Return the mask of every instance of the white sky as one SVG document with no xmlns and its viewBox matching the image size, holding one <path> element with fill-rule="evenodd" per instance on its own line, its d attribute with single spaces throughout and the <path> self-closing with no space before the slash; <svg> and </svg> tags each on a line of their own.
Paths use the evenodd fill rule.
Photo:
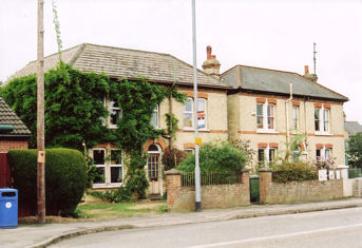
<svg viewBox="0 0 362 248">
<path fill-rule="evenodd" d="M 348 120 L 362 120 L 362 0 L 336 0 L 332 1 L 292 0 L 197 0 L 197 26 L 198 62 L 199 68 L 205 59 L 206 45 L 210 44 L 222 65 L 222 72 L 236 64 L 250 65 L 298 72 L 302 74 L 304 65 L 309 64 L 312 71 L 312 42 L 317 42 L 318 57 L 317 68 L 320 83 L 347 96 L 351 100 L 344 106 Z M 63 47 L 67 48 L 84 42 L 169 53 L 191 64 L 192 60 L 191 25 L 191 0 L 57 0 L 62 37 Z M 0 0 L 0 80 L 5 81 L 10 75 L 30 61 L 36 59 L 36 0 Z M 51 0 L 45 0 L 45 55 L 58 51 L 52 19 Z"/>
</svg>

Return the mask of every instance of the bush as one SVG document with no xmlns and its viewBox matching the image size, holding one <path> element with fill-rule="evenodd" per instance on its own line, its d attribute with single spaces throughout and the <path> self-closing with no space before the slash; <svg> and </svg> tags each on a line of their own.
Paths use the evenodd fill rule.
<svg viewBox="0 0 362 248">
<path fill-rule="evenodd" d="M 309 164 L 307 164 L 303 162 L 284 162 L 280 164 L 272 166 L 273 174 L 273 180 L 274 182 L 283 183 L 294 181 L 316 180 L 318 178 L 317 173 L 317 171 L 315 167 Z"/>
<path fill-rule="evenodd" d="M 172 149 L 167 148 L 164 152 L 162 158 L 162 162 L 165 167 L 164 170 L 166 171 L 176 167 L 185 159 L 187 154 L 183 151 L 179 150 L 176 148 L 170 148 Z"/>
<path fill-rule="evenodd" d="M 202 173 L 208 173 L 212 172 L 217 173 L 229 173 L 240 172 L 244 167 L 246 161 L 245 154 L 231 144 L 226 142 L 220 143 L 209 143 L 202 146 L 200 150 L 200 167 Z M 177 168 L 182 171 L 186 172 L 190 172 L 194 171 L 195 160 L 194 155 L 191 154 L 184 159 Z"/>
<path fill-rule="evenodd" d="M 56 148 L 56 149 L 46 149 L 46 206 L 48 215 L 62 215 L 64 216 L 73 214 L 83 195 L 87 182 L 87 169 L 83 155 L 79 151 L 70 149 Z M 14 187 L 19 190 L 19 202 L 25 204 L 28 208 L 37 209 L 37 150 L 13 150 L 9 152 L 9 161 L 14 181 Z"/>
</svg>

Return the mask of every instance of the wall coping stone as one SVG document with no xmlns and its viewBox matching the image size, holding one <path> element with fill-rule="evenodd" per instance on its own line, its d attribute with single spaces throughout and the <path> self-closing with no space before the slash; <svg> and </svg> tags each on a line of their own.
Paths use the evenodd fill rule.
<svg viewBox="0 0 362 248">
<path fill-rule="evenodd" d="M 174 168 L 165 172 L 166 175 L 181 175 L 181 172 L 178 170 Z"/>
<path fill-rule="evenodd" d="M 272 173 L 272 170 L 269 168 L 261 168 L 260 167 L 259 172 L 268 172 Z"/>
</svg>

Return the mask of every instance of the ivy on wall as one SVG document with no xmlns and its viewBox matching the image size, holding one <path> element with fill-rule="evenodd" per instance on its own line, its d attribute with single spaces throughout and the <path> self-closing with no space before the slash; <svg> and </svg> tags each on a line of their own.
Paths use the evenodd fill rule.
<svg viewBox="0 0 362 248">
<path fill-rule="evenodd" d="M 187 97 L 177 91 L 175 87 L 167 87 L 149 83 L 146 79 L 142 79 L 130 81 L 126 80 L 118 81 L 111 79 L 105 75 L 81 72 L 61 62 L 55 69 L 51 70 L 45 74 L 45 109 L 46 143 L 47 147 L 69 147 L 81 150 L 83 146 L 92 147 L 98 143 L 111 142 L 117 145 L 130 156 L 130 163 L 126 180 L 126 186 L 132 194 L 136 194 L 136 197 L 143 197 L 148 184 L 143 169 L 146 163 L 146 158 L 143 152 L 143 145 L 149 138 L 154 139 L 162 135 L 173 136 L 178 125 L 173 116 L 173 127 L 169 127 L 169 120 L 167 130 L 155 129 L 151 124 L 151 118 L 154 110 L 165 98 L 171 97 L 181 102 Z M 14 79 L 1 88 L 0 94 L 31 130 L 33 135 L 30 146 L 34 147 L 36 140 L 36 79 L 35 75 L 28 76 Z M 117 101 L 122 110 L 122 118 L 118 119 L 117 129 L 108 129 L 103 123 L 108 114 L 108 110 L 104 105 L 104 96 Z"/>
</svg>

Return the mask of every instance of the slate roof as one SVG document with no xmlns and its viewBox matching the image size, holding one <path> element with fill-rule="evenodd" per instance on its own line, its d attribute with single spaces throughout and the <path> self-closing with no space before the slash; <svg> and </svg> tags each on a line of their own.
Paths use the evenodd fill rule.
<svg viewBox="0 0 362 248">
<path fill-rule="evenodd" d="M 12 125 L 14 126 L 14 130 L 12 132 L 4 134 L 0 134 L 0 136 L 29 136 L 32 134 L 29 130 L 11 108 L 7 105 L 5 101 L 0 97 L 0 124 L 5 124 Z"/>
<path fill-rule="evenodd" d="M 362 133 L 362 125 L 360 124 L 356 121 L 345 121 L 345 125 L 344 123 L 345 129 L 349 135 L 354 135 L 358 133 Z"/>
<path fill-rule="evenodd" d="M 223 82 L 233 89 L 251 90 L 252 91 L 268 92 L 280 94 L 289 94 L 289 84 L 293 83 L 293 95 L 314 97 L 342 101 L 348 101 L 348 98 L 320 84 L 305 78 L 301 75 L 297 73 L 263 68 L 241 65 L 237 65 L 222 74 L 221 78 Z"/>
<path fill-rule="evenodd" d="M 82 71 L 89 72 L 104 73 L 108 76 L 121 79 L 128 78 L 138 78 L 142 77 L 154 82 L 167 83 L 172 83 L 176 79 L 177 84 L 182 84 L 192 86 L 193 80 L 193 73 L 192 66 L 169 54 L 121 48 L 84 43 L 77 46 L 64 50 L 62 54 L 62 58 L 65 63 L 73 65 L 73 67 Z M 198 81 L 200 86 L 226 89 L 226 86 L 219 80 L 206 74 L 202 71 L 198 69 Z M 36 61 L 32 61 L 11 77 L 25 76 L 36 72 Z M 55 67 L 58 61 L 58 54 L 53 54 L 45 58 L 45 71 Z"/>
</svg>

